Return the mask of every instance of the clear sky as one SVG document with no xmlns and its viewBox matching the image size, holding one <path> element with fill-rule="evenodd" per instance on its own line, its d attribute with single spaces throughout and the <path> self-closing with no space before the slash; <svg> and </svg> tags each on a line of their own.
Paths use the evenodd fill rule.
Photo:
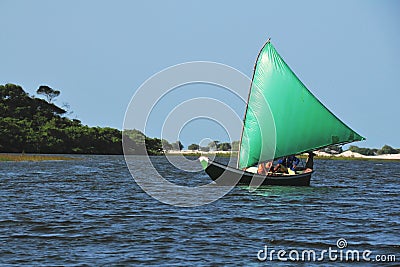
<svg viewBox="0 0 400 267">
<path fill-rule="evenodd" d="M 126 108 L 135 90 L 149 77 L 165 68 L 178 63 L 197 60 L 213 61 L 229 65 L 251 77 L 255 59 L 259 50 L 268 37 L 272 37 L 272 41 L 277 50 L 311 92 L 343 121 L 368 139 L 355 145 L 380 148 L 385 144 L 400 148 L 399 80 L 400 76 L 400 1 L 392 1 L 182 1 L 34 1 L 0 0 L 0 84 L 11 83 L 19 84 L 32 95 L 40 85 L 47 85 L 62 92 L 56 104 L 68 103 L 77 118 L 91 126 L 108 126 L 121 129 Z M 193 122 L 185 131 L 182 141 L 185 145 L 199 141 L 202 126 Z M 237 112 L 243 114 L 245 105 L 233 101 Z M 225 139 L 217 128 L 209 131 L 216 133 L 215 139 Z M 156 136 L 157 132 L 150 129 L 147 135 Z M 203 90 L 212 95 L 215 90 Z M 185 90 L 181 90 L 180 96 L 185 95 Z"/>
</svg>

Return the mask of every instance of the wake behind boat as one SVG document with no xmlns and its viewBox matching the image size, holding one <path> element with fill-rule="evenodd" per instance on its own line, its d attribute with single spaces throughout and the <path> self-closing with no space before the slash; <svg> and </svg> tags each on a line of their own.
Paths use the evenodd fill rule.
<svg viewBox="0 0 400 267">
<path fill-rule="evenodd" d="M 269 162 L 271 167 L 273 161 L 280 158 L 312 151 L 335 145 L 341 145 L 366 139 L 345 124 L 323 105 L 304 85 L 284 61 L 275 49 L 269 39 L 259 53 L 255 65 L 246 108 L 239 149 L 237 168 L 224 165 L 204 157 L 199 157 L 205 172 L 218 184 L 261 185 L 284 185 L 305 186 L 309 185 L 313 168 L 306 170 L 298 169 L 284 173 L 276 173 L 267 171 L 254 173 L 249 171 L 255 166 Z"/>
</svg>

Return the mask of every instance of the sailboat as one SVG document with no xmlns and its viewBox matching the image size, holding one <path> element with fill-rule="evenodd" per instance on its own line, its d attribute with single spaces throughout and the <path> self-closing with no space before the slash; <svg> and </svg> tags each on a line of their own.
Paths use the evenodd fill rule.
<svg viewBox="0 0 400 267">
<path fill-rule="evenodd" d="M 203 168 L 213 181 L 221 185 L 272 185 L 309 186 L 313 170 L 307 172 L 300 168 L 290 174 L 286 173 L 260 174 L 250 171 L 251 167 L 262 162 L 267 162 L 291 155 L 295 155 L 322 149 L 334 145 L 341 145 L 365 139 L 344 123 L 322 104 L 306 87 L 289 67 L 278 53 L 269 38 L 258 54 L 253 73 L 245 114 L 239 149 L 238 159 L 236 168 L 220 163 L 203 156 L 199 158 Z"/>
</svg>

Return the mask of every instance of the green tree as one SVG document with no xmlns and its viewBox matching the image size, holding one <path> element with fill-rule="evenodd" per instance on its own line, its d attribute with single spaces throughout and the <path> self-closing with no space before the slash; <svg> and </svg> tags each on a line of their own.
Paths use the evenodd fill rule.
<svg viewBox="0 0 400 267">
<path fill-rule="evenodd" d="M 205 152 L 209 152 L 210 151 L 210 147 L 206 146 L 207 147 L 200 147 L 199 150 Z"/>
<path fill-rule="evenodd" d="M 214 151 L 218 149 L 218 147 L 219 141 L 212 141 L 210 142 L 209 142 L 207 146 L 209 149 L 209 151 Z"/>
<path fill-rule="evenodd" d="M 146 152 L 146 137 L 141 131 L 134 129 L 132 130 L 124 130 L 123 133 L 123 138 L 124 148 L 125 153 L 132 154 L 144 155 Z"/>
<path fill-rule="evenodd" d="M 198 150 L 199 149 L 199 145 L 197 144 L 192 144 L 188 146 L 188 149 L 191 150 Z"/>
<path fill-rule="evenodd" d="M 4 100 L 11 99 L 11 100 L 19 98 L 24 98 L 28 97 L 28 94 L 24 91 L 22 87 L 14 84 L 9 84 L 11 83 L 4 85 L 0 85 L 0 99 Z"/>
<path fill-rule="evenodd" d="M 145 141 L 146 143 L 146 148 L 149 155 L 158 155 L 162 154 L 163 151 L 162 142 L 160 139 L 156 138 L 149 138 L 147 136 Z"/>
<path fill-rule="evenodd" d="M 231 150 L 234 151 L 239 151 L 239 149 L 240 141 L 233 141 L 231 145 Z"/>
<path fill-rule="evenodd" d="M 138 130 L 134 129 L 132 130 L 125 130 L 124 129 L 123 134 L 127 136 L 133 141 L 137 143 L 144 143 L 145 141 L 145 134 Z"/>
<path fill-rule="evenodd" d="M 185 147 L 183 145 L 180 141 L 176 141 L 176 142 L 171 144 L 173 149 L 176 150 L 181 150 Z"/>
<path fill-rule="evenodd" d="M 24 123 L 15 118 L 7 117 L 5 118 L 0 118 L 0 138 L 1 152 L 11 152 L 15 153 L 18 152 L 22 152 L 24 148 L 24 143 L 26 142 L 25 138 L 25 127 Z"/>
<path fill-rule="evenodd" d="M 378 156 L 379 155 L 388 154 L 397 154 L 399 153 L 398 150 L 395 149 L 388 145 L 384 145 L 381 149 L 377 151 Z"/>
<path fill-rule="evenodd" d="M 5 85 L 0 85 L 0 111 L 2 115 L 0 118 L 0 152 L 16 152 L 51 153 L 87 153 L 110 154 L 118 154 L 122 153 L 121 139 L 121 131 L 107 127 L 105 128 L 83 126 L 79 120 L 71 120 L 65 117 L 59 116 L 65 113 L 63 109 L 42 99 L 36 98 L 27 94 L 19 85 L 7 84 Z M 59 93 L 55 91 L 48 97 L 53 97 Z"/>
<path fill-rule="evenodd" d="M 219 151 L 227 151 L 231 150 L 231 144 L 229 143 L 219 143 L 217 147 Z"/>
<path fill-rule="evenodd" d="M 162 141 L 157 138 L 151 138 L 147 137 L 141 132 L 137 130 L 124 130 L 122 133 L 120 130 L 107 127 L 91 127 L 84 125 L 77 119 L 70 119 L 64 116 L 67 111 L 50 102 L 61 93 L 46 86 L 40 86 L 37 92 L 46 96 L 48 101 L 27 94 L 20 86 L 12 84 L 0 85 L 0 152 L 8 152 L 47 153 L 72 153 L 95 154 L 122 154 L 122 140 L 124 143 L 125 152 L 135 154 L 145 154 L 147 149 L 149 154 L 153 154 L 158 155 L 162 153 Z"/>
<path fill-rule="evenodd" d="M 165 139 L 163 139 L 161 140 L 162 144 L 163 150 L 168 151 L 168 150 L 172 150 L 173 148 L 173 146 Z"/>
<path fill-rule="evenodd" d="M 365 148 L 361 148 L 357 146 L 351 145 L 349 148 L 349 150 L 356 153 L 360 153 L 360 154 L 369 156 L 376 155 L 374 154 L 378 151 L 375 149 Z"/>
<path fill-rule="evenodd" d="M 53 89 L 48 86 L 44 85 L 41 86 L 36 90 L 37 94 L 44 95 L 47 99 L 47 100 L 50 104 L 54 98 L 59 96 L 60 95 L 60 91 L 56 90 Z"/>
</svg>

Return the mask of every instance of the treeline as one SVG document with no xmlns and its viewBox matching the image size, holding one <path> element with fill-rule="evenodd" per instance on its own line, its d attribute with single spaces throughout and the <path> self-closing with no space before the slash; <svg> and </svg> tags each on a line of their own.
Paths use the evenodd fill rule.
<svg viewBox="0 0 400 267">
<path fill-rule="evenodd" d="M 124 152 L 127 154 L 131 154 L 142 155 L 146 153 L 150 155 L 162 155 L 165 151 L 172 150 L 182 150 L 184 147 L 180 141 L 175 141 L 177 142 L 171 144 L 167 140 L 163 139 L 156 138 L 152 138 L 145 136 L 145 134 L 138 130 L 135 129 L 131 130 L 123 130 L 123 140 Z"/>
<path fill-rule="evenodd" d="M 173 143 L 155 138 L 148 137 L 138 130 L 125 130 L 122 134 L 120 130 L 108 127 L 91 127 L 82 124 L 79 120 L 66 117 L 67 111 L 54 104 L 53 100 L 60 95 L 60 91 L 51 88 L 47 86 L 40 86 L 35 93 L 45 96 L 46 100 L 30 95 L 24 91 L 22 87 L 14 84 L 0 85 L 0 153 L 28 153 L 71 154 L 123 154 L 122 141 L 127 154 L 142 154 L 159 155 L 168 150 L 180 150 L 184 147 L 180 141 Z"/>
<path fill-rule="evenodd" d="M 60 95 L 60 91 L 51 88 L 47 86 L 41 86 L 37 89 L 36 94 L 45 96 L 46 100 L 30 95 L 24 91 L 22 87 L 14 84 L 0 85 L 0 153 L 38 153 L 61 154 L 123 154 L 122 139 L 124 142 L 125 153 L 157 155 L 163 154 L 164 150 L 178 149 L 182 149 L 183 145 L 179 141 L 171 144 L 167 141 L 148 137 L 138 130 L 127 130 L 122 133 L 120 130 L 108 127 L 91 127 L 84 125 L 78 119 L 70 119 L 66 117 L 67 111 L 51 102 Z"/>
<path fill-rule="evenodd" d="M 400 149 L 396 149 L 388 145 L 384 145 L 381 149 L 369 148 L 365 148 L 352 145 L 349 148 L 350 151 L 358 153 L 364 155 L 370 156 L 388 154 L 396 154 L 400 153 Z"/>
<path fill-rule="evenodd" d="M 231 143 L 226 142 L 212 141 L 213 142 L 209 142 L 206 146 L 201 146 L 197 144 L 192 144 L 188 146 L 189 151 L 190 150 L 194 150 L 206 152 L 213 151 L 238 151 L 239 149 L 239 141 L 234 141 Z"/>
<path fill-rule="evenodd" d="M 352 146 L 349 146 L 348 150 L 353 152 L 368 156 L 382 155 L 387 154 L 396 154 L 400 153 L 400 149 L 396 149 L 388 145 L 384 145 L 381 149 L 371 148 L 359 147 L 354 145 L 350 145 Z M 339 154 L 343 152 L 342 146 L 340 145 L 332 145 L 326 148 L 319 150 L 330 154 Z"/>
<path fill-rule="evenodd" d="M 10 84 L 0 85 L 0 152 L 29 153 L 73 153 L 96 154 L 122 154 L 121 142 L 122 136 L 119 130 L 107 127 L 103 128 L 97 127 L 90 127 L 82 125 L 80 120 L 65 118 L 66 110 L 55 105 L 51 101 L 61 93 L 46 86 L 41 86 L 37 91 L 38 94 L 43 94 L 47 99 L 47 101 L 30 95 L 23 90 L 21 86 Z"/>
</svg>

